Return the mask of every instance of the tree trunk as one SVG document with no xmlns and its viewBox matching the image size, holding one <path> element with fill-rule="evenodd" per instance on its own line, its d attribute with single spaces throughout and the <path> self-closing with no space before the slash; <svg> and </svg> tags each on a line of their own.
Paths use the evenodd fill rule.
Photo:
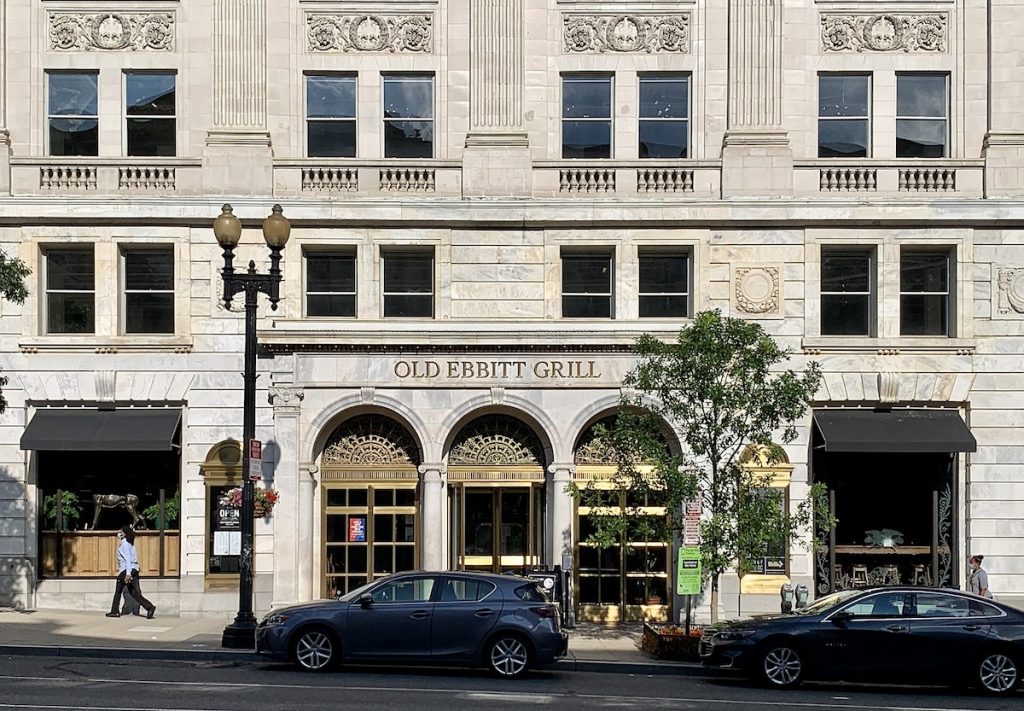
<svg viewBox="0 0 1024 711">
<path fill-rule="evenodd" d="M 711 598 L 710 602 L 711 608 L 711 623 L 714 624 L 718 622 L 719 583 L 720 574 L 714 573 L 711 578 Z"/>
</svg>

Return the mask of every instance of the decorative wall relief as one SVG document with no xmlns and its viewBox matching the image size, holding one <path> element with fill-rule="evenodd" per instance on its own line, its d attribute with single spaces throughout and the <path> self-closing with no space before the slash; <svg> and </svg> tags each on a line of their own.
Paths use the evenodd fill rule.
<svg viewBox="0 0 1024 711">
<path fill-rule="evenodd" d="M 947 14 L 830 15 L 821 15 L 821 35 L 823 51 L 830 52 L 943 52 L 947 52 Z"/>
<path fill-rule="evenodd" d="M 1024 316 L 1024 268 L 998 268 L 996 274 L 996 284 L 998 296 L 997 310 L 999 316 L 1013 317 Z"/>
<path fill-rule="evenodd" d="M 563 39 L 564 51 L 568 53 L 642 52 L 650 53 L 661 52 L 685 53 L 689 52 L 689 35 L 690 19 L 688 14 L 648 16 L 634 15 L 567 15 L 563 16 Z"/>
<path fill-rule="evenodd" d="M 432 15 L 359 15 L 307 14 L 307 52 L 371 52 L 394 53 L 428 53 L 432 51 Z"/>
<path fill-rule="evenodd" d="M 736 266 L 734 272 L 733 305 L 740 313 L 765 316 L 782 316 L 781 305 L 782 301 L 781 290 L 781 266 Z"/>
<path fill-rule="evenodd" d="M 174 51 L 174 13 L 116 13 L 105 12 L 83 14 L 47 13 L 49 49 L 56 51 Z"/>
</svg>

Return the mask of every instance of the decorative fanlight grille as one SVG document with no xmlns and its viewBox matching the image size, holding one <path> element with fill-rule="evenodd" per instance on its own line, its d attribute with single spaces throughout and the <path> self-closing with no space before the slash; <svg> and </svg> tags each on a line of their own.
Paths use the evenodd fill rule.
<svg viewBox="0 0 1024 711">
<path fill-rule="evenodd" d="M 415 442 L 406 429 L 396 421 L 382 415 L 361 415 L 344 422 L 330 436 L 322 458 L 322 466 L 414 466 L 418 457 L 418 449 Z"/>
<path fill-rule="evenodd" d="M 618 460 L 614 449 L 608 440 L 598 434 L 596 430 L 600 424 L 610 430 L 614 425 L 616 419 L 612 416 L 596 422 L 587 429 L 580 438 L 574 454 L 574 464 L 579 465 L 616 465 Z"/>
<path fill-rule="evenodd" d="M 475 420 L 462 430 L 456 438 L 449 455 L 449 465 L 527 465 L 542 466 L 543 458 L 543 449 L 537 435 L 524 423 L 512 417 L 503 415 L 490 415 Z"/>
</svg>

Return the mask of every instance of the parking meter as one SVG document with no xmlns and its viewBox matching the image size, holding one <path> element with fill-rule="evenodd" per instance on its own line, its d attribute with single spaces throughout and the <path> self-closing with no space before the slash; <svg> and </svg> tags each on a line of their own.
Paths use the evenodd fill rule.
<svg viewBox="0 0 1024 711">
<path fill-rule="evenodd" d="M 803 608 L 807 605 L 809 594 L 809 590 L 807 585 L 803 584 L 798 584 L 795 589 L 795 606 L 797 610 Z"/>
<path fill-rule="evenodd" d="M 792 612 L 794 603 L 794 587 L 789 583 L 785 583 L 780 587 L 781 607 L 781 613 L 787 613 Z"/>
</svg>

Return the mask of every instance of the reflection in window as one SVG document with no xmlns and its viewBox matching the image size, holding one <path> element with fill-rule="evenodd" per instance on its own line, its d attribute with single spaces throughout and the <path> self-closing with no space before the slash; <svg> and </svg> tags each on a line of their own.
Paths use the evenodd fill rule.
<svg viewBox="0 0 1024 711">
<path fill-rule="evenodd" d="M 610 158 L 612 142 L 612 77 L 578 76 L 567 76 L 562 78 L 562 158 Z"/>
<path fill-rule="evenodd" d="M 390 75 L 384 77 L 384 146 L 386 158 L 433 158 L 434 125 L 433 120 L 433 76 L 417 75 Z"/>
<path fill-rule="evenodd" d="M 947 86 L 947 74 L 897 74 L 896 157 L 933 158 L 947 157 L 948 134 L 947 117 L 948 109 Z"/>
<path fill-rule="evenodd" d="M 125 334 L 159 334 L 174 333 L 174 261 L 173 248 L 158 249 L 136 249 L 125 251 L 123 256 L 124 272 L 124 322 Z"/>
<path fill-rule="evenodd" d="M 375 603 L 427 602 L 430 599 L 435 581 L 433 577 L 396 581 L 382 586 L 373 591 L 372 598 Z"/>
<path fill-rule="evenodd" d="M 433 318 L 433 285 L 434 281 L 433 250 L 387 251 L 383 255 L 383 267 L 384 317 L 410 317 Z"/>
<path fill-rule="evenodd" d="M 306 252 L 306 315 L 312 317 L 356 317 L 356 293 L 355 254 L 350 252 Z"/>
<path fill-rule="evenodd" d="M 307 154 L 311 157 L 356 157 L 356 77 L 337 75 L 307 75 L 306 82 Z"/>
<path fill-rule="evenodd" d="M 872 336 L 874 305 L 874 286 L 872 253 L 866 250 L 822 250 L 821 263 L 821 335 L 855 335 Z"/>
<path fill-rule="evenodd" d="M 684 158 L 688 157 L 689 91 L 689 78 L 684 76 L 654 76 L 640 77 L 639 143 L 638 152 L 639 158 Z"/>
<path fill-rule="evenodd" d="M 98 72 L 47 72 L 48 100 L 47 106 L 49 154 L 53 156 L 98 156 L 98 125 L 97 90 Z"/>
<path fill-rule="evenodd" d="M 127 152 L 127 156 L 176 156 L 176 111 L 175 92 L 176 74 L 166 72 L 125 72 L 125 79 Z"/>
<path fill-rule="evenodd" d="M 867 157 L 870 153 L 869 107 L 870 103 L 870 75 L 841 75 L 821 74 L 819 81 L 818 156 L 846 158 Z"/>
<path fill-rule="evenodd" d="M 46 290 L 46 332 L 52 334 L 92 334 L 95 330 L 95 270 L 93 245 L 72 248 L 48 248 L 45 255 L 46 269 L 45 278 Z"/>
<path fill-rule="evenodd" d="M 612 255 L 607 253 L 577 253 L 571 252 L 562 254 L 562 317 L 567 318 L 612 318 Z"/>
<path fill-rule="evenodd" d="M 900 273 L 900 335 L 929 335 L 950 336 L 950 253 L 945 251 L 936 252 L 904 250 L 901 254 Z"/>
<path fill-rule="evenodd" d="M 639 317 L 644 318 L 673 318 L 689 316 L 688 300 L 689 255 L 684 252 L 645 251 L 641 250 L 638 257 L 639 265 Z"/>
</svg>

